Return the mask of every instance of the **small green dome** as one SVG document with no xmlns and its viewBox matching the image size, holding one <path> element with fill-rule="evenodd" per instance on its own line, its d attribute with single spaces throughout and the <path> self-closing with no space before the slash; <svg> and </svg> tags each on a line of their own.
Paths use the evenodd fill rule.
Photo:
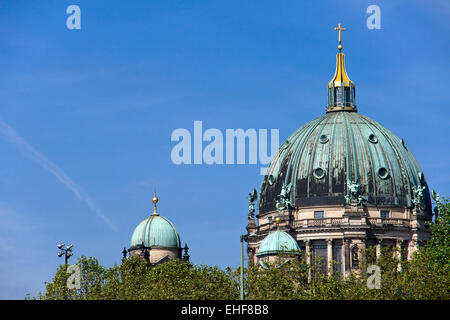
<svg viewBox="0 0 450 320">
<path fill-rule="evenodd" d="M 166 247 L 181 248 L 180 237 L 178 232 L 173 224 L 167 218 L 154 214 L 142 221 L 135 229 L 132 235 L 130 246 L 130 250 L 136 248 L 144 244 L 145 247 Z"/>
<path fill-rule="evenodd" d="M 285 253 L 296 251 L 299 255 L 300 251 L 298 244 L 292 236 L 285 232 L 277 230 L 269 234 L 262 242 L 256 255 L 258 257 L 265 256 L 263 255 L 278 254 L 283 252 L 287 252 Z"/>
</svg>

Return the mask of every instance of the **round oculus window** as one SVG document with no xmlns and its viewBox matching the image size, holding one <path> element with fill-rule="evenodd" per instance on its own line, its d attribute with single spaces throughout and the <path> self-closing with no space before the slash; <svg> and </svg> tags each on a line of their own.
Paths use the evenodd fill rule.
<svg viewBox="0 0 450 320">
<path fill-rule="evenodd" d="M 376 136 L 374 135 L 376 134 L 371 133 L 373 134 L 370 134 L 368 138 L 369 142 L 374 143 L 374 144 L 378 142 L 378 140 Z"/>
<path fill-rule="evenodd" d="M 325 177 L 325 170 L 319 167 L 315 169 L 314 170 L 313 174 L 316 179 L 321 179 Z"/>
<path fill-rule="evenodd" d="M 321 135 L 319 139 L 320 143 L 324 144 L 328 142 L 329 140 L 328 136 L 324 134 L 322 135 Z"/>
<path fill-rule="evenodd" d="M 383 179 L 387 179 L 389 176 L 389 172 L 386 168 L 382 167 L 380 168 L 379 168 L 377 173 L 380 178 Z"/>
</svg>

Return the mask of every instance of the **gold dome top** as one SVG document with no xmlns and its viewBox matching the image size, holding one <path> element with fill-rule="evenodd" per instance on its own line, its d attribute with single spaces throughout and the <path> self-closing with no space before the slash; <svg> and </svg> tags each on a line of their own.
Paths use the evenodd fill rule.
<svg viewBox="0 0 450 320">
<path fill-rule="evenodd" d="M 355 84 L 350 79 L 346 72 L 344 60 L 344 55 L 341 51 L 343 48 L 341 36 L 341 31 L 345 31 L 347 29 L 341 27 L 341 23 L 333 29 L 339 31 L 339 41 L 338 48 L 339 52 L 336 57 L 336 68 L 335 73 L 332 79 L 328 84 L 328 105 L 325 112 L 340 111 L 357 111 L 355 100 Z"/>
<path fill-rule="evenodd" d="M 339 52 L 337 55 L 336 68 L 335 73 L 332 80 L 328 83 L 328 88 L 332 88 L 334 83 L 334 87 L 350 87 L 350 83 L 352 83 L 353 84 L 346 72 L 344 60 L 344 54 L 340 51 L 343 49 L 341 35 L 341 31 L 345 31 L 347 29 L 341 27 L 341 23 L 339 23 L 338 26 L 333 29 L 338 31 L 338 42 L 339 40 L 338 48 Z"/>
<path fill-rule="evenodd" d="M 154 204 L 154 210 L 153 215 L 158 215 L 156 208 L 156 204 L 159 200 L 157 196 L 156 195 L 156 191 L 153 198 L 152 197 L 152 201 Z"/>
<path fill-rule="evenodd" d="M 335 73 L 332 80 L 329 82 L 328 87 L 331 88 L 334 83 L 334 87 L 350 87 L 350 83 L 354 84 L 353 83 L 348 76 L 345 67 L 344 58 L 344 54 L 340 52 L 337 55 L 336 68 Z"/>
</svg>

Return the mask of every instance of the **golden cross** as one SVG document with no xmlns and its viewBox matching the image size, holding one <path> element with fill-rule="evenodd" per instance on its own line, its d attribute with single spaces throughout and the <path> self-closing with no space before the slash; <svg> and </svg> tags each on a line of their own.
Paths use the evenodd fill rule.
<svg viewBox="0 0 450 320">
<path fill-rule="evenodd" d="M 338 27 L 335 27 L 334 30 L 338 30 L 339 32 L 339 43 L 341 43 L 341 31 L 345 31 L 346 29 L 347 28 L 342 28 L 341 26 L 341 22 L 340 24 L 339 22 Z"/>
</svg>

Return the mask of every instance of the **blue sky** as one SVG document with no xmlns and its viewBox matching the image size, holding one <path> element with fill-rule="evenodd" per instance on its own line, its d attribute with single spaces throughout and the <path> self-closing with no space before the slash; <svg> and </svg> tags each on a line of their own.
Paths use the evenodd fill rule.
<svg viewBox="0 0 450 320">
<path fill-rule="evenodd" d="M 59 263 L 56 245 L 61 242 L 74 244 L 74 260 L 82 254 L 97 257 L 105 267 L 120 262 L 122 248 L 128 245 L 134 227 L 152 211 L 151 199 L 156 188 L 160 201 L 158 211 L 176 225 L 183 241 L 189 243 L 192 262 L 199 264 L 234 266 L 239 264 L 239 235 L 245 232 L 248 208 L 247 193 L 261 185 L 260 165 L 174 165 L 169 155 L 175 143 L 169 140 L 174 129 L 185 128 L 192 132 L 194 120 L 202 120 L 204 129 L 280 129 L 280 143 L 303 124 L 324 113 L 326 100 L 326 85 L 334 73 L 337 35 L 333 29 L 340 21 L 347 30 L 342 34 L 347 71 L 357 87 L 357 103 L 360 112 L 381 123 L 403 139 L 419 161 L 430 187 L 450 197 L 449 138 L 450 120 L 448 77 L 450 70 L 449 54 L 450 6 L 447 1 L 169 1 L 62 1 L 33 1 L 7 0 L 0 4 L 0 299 L 23 298 L 27 292 L 35 296 L 53 276 Z M 366 26 L 367 6 L 377 4 L 381 10 L 381 30 L 369 30 Z M 81 7 L 81 30 L 68 30 L 66 9 L 71 3 Z"/>
</svg>

